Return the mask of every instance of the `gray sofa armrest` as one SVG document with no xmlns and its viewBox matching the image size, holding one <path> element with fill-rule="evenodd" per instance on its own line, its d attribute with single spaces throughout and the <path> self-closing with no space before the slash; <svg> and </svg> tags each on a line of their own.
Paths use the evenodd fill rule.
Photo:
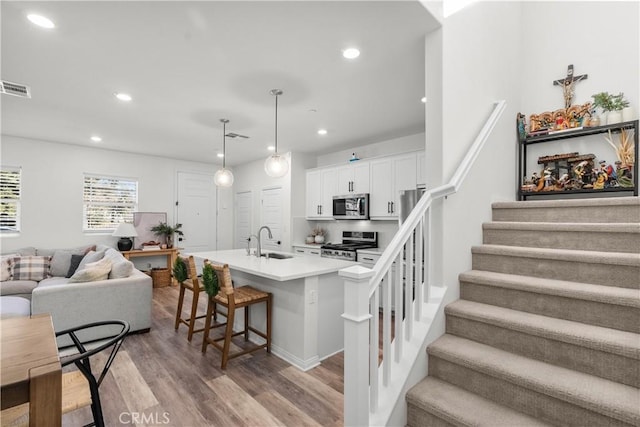
<svg viewBox="0 0 640 427">
<path fill-rule="evenodd" d="M 118 319 L 128 321 L 131 326 L 131 331 L 148 329 L 151 325 L 151 311 L 153 286 L 151 277 L 135 269 L 130 277 L 119 279 L 110 279 L 99 281 L 83 283 L 71 283 L 49 286 L 37 287 L 32 291 L 31 306 L 32 314 L 51 313 L 55 332 L 76 326 L 98 321 Z"/>
</svg>

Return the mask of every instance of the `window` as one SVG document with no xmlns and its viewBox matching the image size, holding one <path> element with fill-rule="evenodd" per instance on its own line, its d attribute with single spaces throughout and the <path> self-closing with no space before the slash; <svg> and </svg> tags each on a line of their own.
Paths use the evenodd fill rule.
<svg viewBox="0 0 640 427">
<path fill-rule="evenodd" d="M 138 184 L 136 179 L 102 176 L 85 174 L 84 179 L 83 206 L 83 231 L 110 231 L 115 229 L 120 222 L 133 222 L 133 213 L 137 208 L 137 200 Z"/>
<path fill-rule="evenodd" d="M 21 169 L 16 167 L 8 167 L 2 166 L 0 169 L 0 232 L 20 232 L 20 210 L 21 188 Z"/>
</svg>

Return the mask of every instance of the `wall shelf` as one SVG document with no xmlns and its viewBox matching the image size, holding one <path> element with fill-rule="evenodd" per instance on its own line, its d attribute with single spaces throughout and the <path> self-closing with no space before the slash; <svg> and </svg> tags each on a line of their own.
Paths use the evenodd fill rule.
<svg viewBox="0 0 640 427">
<path fill-rule="evenodd" d="M 619 193 L 627 193 L 638 196 L 638 120 L 614 124 L 569 130 L 539 135 L 529 136 L 522 138 L 518 137 L 518 147 L 519 159 L 517 185 L 517 196 L 518 200 L 525 200 L 530 197 L 550 196 L 556 198 L 561 198 L 569 195 L 580 194 L 584 195 L 597 194 L 615 195 Z M 611 187 L 600 189 L 587 188 L 555 191 L 522 191 L 523 177 L 526 172 L 527 156 L 527 147 L 534 144 L 547 143 L 581 137 L 603 134 L 610 131 L 613 133 L 619 133 L 624 129 L 633 130 L 634 156 L 634 163 L 632 171 L 634 187 Z"/>
</svg>

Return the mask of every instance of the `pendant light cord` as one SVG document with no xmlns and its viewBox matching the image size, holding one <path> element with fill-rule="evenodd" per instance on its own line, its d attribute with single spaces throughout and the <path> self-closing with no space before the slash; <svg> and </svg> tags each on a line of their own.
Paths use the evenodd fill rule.
<svg viewBox="0 0 640 427">
<path fill-rule="evenodd" d="M 277 140 L 278 120 L 278 96 L 276 93 L 275 100 L 275 151 L 274 149 L 276 156 L 278 152 L 277 147 Z"/>
<path fill-rule="evenodd" d="M 227 168 L 226 167 L 226 122 L 223 122 L 223 169 Z"/>
</svg>

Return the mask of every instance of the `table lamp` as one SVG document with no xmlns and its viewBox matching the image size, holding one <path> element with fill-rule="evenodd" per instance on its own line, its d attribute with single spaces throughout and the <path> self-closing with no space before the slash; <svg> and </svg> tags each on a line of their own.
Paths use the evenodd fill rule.
<svg viewBox="0 0 640 427">
<path fill-rule="evenodd" d="M 137 233 L 134 227 L 131 223 L 120 223 L 112 235 L 120 238 L 117 244 L 120 251 L 127 251 L 131 250 L 133 246 L 133 242 L 131 237 L 138 237 Z"/>
</svg>

